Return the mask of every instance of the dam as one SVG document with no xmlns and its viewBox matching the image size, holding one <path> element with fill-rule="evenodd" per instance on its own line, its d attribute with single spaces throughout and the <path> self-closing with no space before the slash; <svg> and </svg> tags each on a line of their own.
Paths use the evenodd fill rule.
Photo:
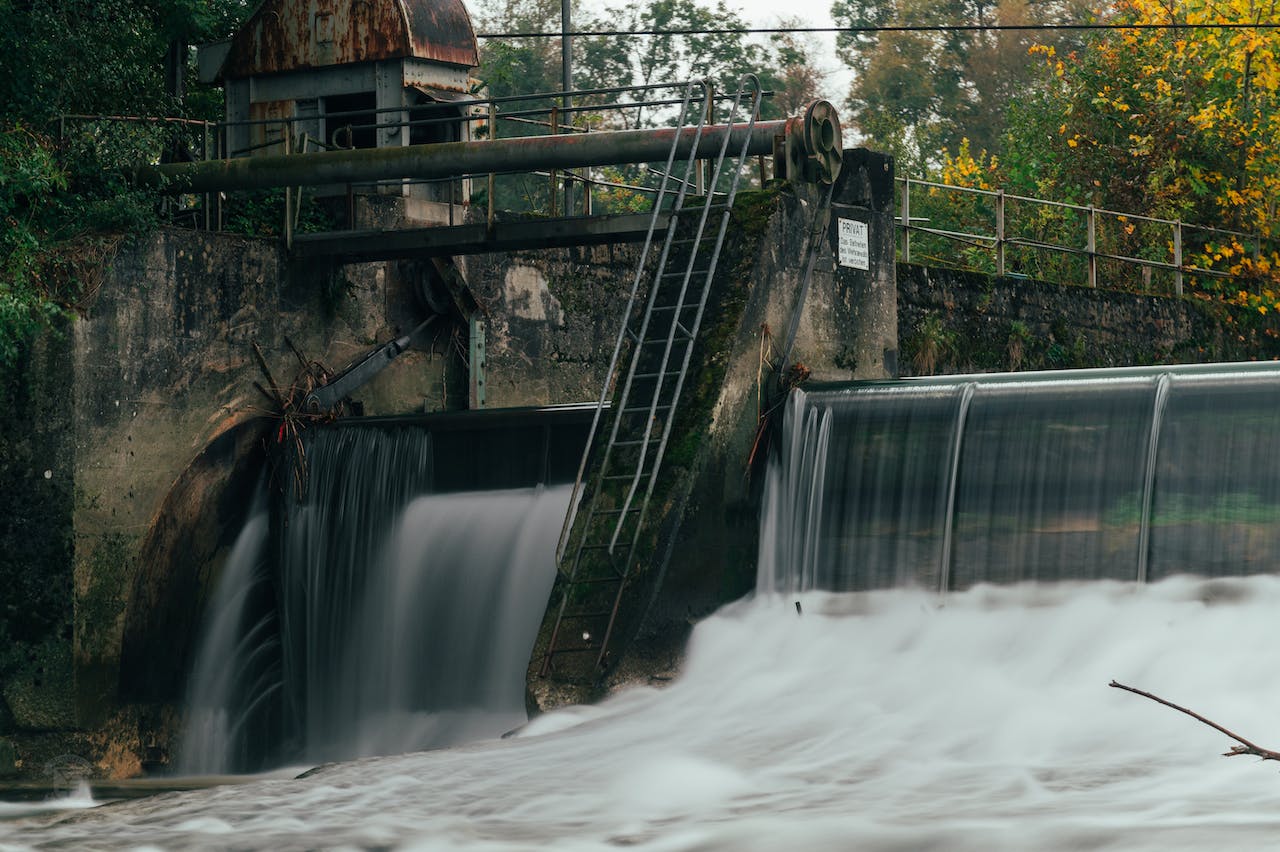
<svg viewBox="0 0 1280 852">
<path fill-rule="evenodd" d="M 0 775 L 20 779 L 0 793 L 0 844 L 6 847 L 673 848 L 981 848 L 1254 845 L 1274 834 L 1274 803 L 1240 764 L 1217 759 L 1218 735 L 1105 687 L 1112 678 L 1152 688 L 1266 742 L 1272 679 L 1257 673 L 1276 596 L 1275 369 L 1271 364 L 1166 365 L 1274 357 L 1277 325 L 1236 304 L 1084 290 L 895 264 L 895 181 L 889 156 L 844 146 L 833 106 L 815 99 L 793 116 L 765 118 L 766 92 L 750 73 L 726 93 L 706 81 L 498 98 L 475 95 L 470 50 L 433 58 L 428 0 L 356 4 L 360 25 L 338 30 L 321 0 L 268 0 L 212 63 L 227 88 L 227 117 L 192 161 L 165 155 L 137 163 L 131 177 L 186 221 L 121 248 L 82 313 L 31 345 L 6 393 L 0 451 L 4 512 L 0 668 Z M 564 123 L 598 110 L 601 95 L 623 110 L 672 108 L 677 126 L 606 130 Z M 279 237 L 221 232 L 248 209 Z M 1001 370 L 1135 363 L 1160 367 L 1020 374 Z M 644 186 L 597 183 L 609 163 L 642 174 Z M 548 209 L 501 209 L 513 193 L 541 197 Z M 452 28 L 474 47 L 465 8 L 451 1 Z M 500 117 L 520 121 L 515 138 L 495 139 Z M 295 46 L 282 68 L 262 43 Z M 959 374 L 898 381 L 906 372 Z"/>
<path fill-rule="evenodd" d="M 0 822 L 5 842 L 90 847 L 112 836 L 163 847 L 174 842 L 272 846 L 440 844 L 458 848 L 524 848 L 551 845 L 766 849 L 783 835 L 808 848 L 856 842 L 860 847 L 1196 849 L 1208 843 L 1254 846 L 1275 832 L 1277 797 L 1254 766 L 1220 759 L 1224 737 L 1181 716 L 1106 688 L 1110 679 L 1141 683 L 1265 741 L 1280 690 L 1258 672 L 1280 598 L 1267 532 L 1276 503 L 1274 466 L 1256 427 L 1273 414 L 1269 394 L 1280 391 L 1280 371 L 1262 365 L 875 383 L 794 392 L 770 466 L 760 522 L 760 575 L 755 593 L 698 624 L 675 682 L 623 690 L 595 707 L 571 707 L 538 716 L 508 737 L 321 768 L 295 780 L 266 780 L 133 802 L 45 825 Z M 401 515 L 448 554 L 447 531 L 417 517 L 432 504 L 409 500 Z M 1038 397 L 1037 417 L 997 417 L 1003 393 Z M 965 523 L 1011 538 L 977 555 L 965 551 Z M 903 464 L 921 434 L 951 436 L 925 464 Z M 525 516 L 555 537 L 558 519 L 522 498 Z M 56 804 L 60 814 L 94 804 L 83 794 Z M 512 493 L 499 489 L 485 499 L 501 507 Z M 449 522 L 470 497 L 438 514 Z M 400 463 L 406 481 L 422 473 Z M 983 492 L 1012 490 L 1017 500 Z"/>
</svg>

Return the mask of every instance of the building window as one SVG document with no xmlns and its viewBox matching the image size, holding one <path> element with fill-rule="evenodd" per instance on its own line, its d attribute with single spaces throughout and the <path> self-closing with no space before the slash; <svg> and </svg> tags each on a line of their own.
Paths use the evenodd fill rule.
<svg viewBox="0 0 1280 852">
<path fill-rule="evenodd" d="M 340 147 L 377 148 L 377 130 L 376 95 L 373 91 L 353 94 L 324 97 L 325 128 L 328 144 Z M 391 113 L 386 120 L 391 120 Z"/>
</svg>

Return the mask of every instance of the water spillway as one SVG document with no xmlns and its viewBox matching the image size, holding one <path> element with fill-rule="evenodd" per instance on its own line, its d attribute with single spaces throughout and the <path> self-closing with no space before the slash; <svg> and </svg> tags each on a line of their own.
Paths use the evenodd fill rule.
<svg viewBox="0 0 1280 852">
<path fill-rule="evenodd" d="M 554 545 L 569 501 L 568 479 L 580 453 L 585 422 L 555 425 L 506 422 L 500 414 L 478 427 L 466 417 L 428 423 L 387 422 L 319 429 L 307 433 L 301 452 L 267 481 L 229 559 L 211 605 L 190 685 L 179 769 L 189 774 L 239 772 L 292 762 L 314 762 L 402 752 L 499 735 L 525 722 L 524 678 L 527 661 L 554 576 Z"/>
<path fill-rule="evenodd" d="M 1222 576 L 1274 571 L 1280 551 L 1280 367 L 1268 364 L 999 375 L 834 386 L 795 392 L 788 403 L 782 448 L 769 473 L 759 575 L 761 588 L 854 590 L 909 585 L 941 590 L 964 589 L 977 583 L 1101 579 L 1148 581 L 1182 573 Z"/>
<path fill-rule="evenodd" d="M 567 708 L 541 716 L 509 738 L 323 767 L 298 779 L 262 781 L 121 803 L 70 819 L 6 822 L 0 802 L 0 844 L 100 848 L 107 837 L 160 847 L 326 848 L 331 847 L 665 849 L 1143 849 L 1270 848 L 1280 826 L 1280 791 L 1265 765 L 1218 756 L 1231 744 L 1220 731 L 1107 686 L 1111 678 L 1159 693 L 1273 749 L 1280 680 L 1271 670 L 1280 586 L 1266 549 L 1275 475 L 1272 374 L 1223 367 L 1214 373 L 1065 374 L 1055 389 L 1046 377 L 993 379 L 989 396 L 980 379 L 827 389 L 792 398 L 785 446 L 769 474 L 760 593 L 696 624 L 680 676 L 664 688 L 636 687 L 592 707 Z M 986 549 L 987 559 L 1036 557 L 1031 566 L 975 560 L 978 531 L 1013 537 Z M 995 585 L 975 580 L 1034 577 L 1059 581 Z M 268 533 L 249 524 L 241 554 Z M 1253 576 L 1167 576 L 1199 564 L 1203 573 Z M 1027 392 L 1018 414 L 1007 395 Z M 842 408 L 839 401 L 861 394 L 864 404 Z M 966 447 L 978 439 L 1012 445 Z M 942 576 L 955 591 L 938 595 Z"/>
</svg>

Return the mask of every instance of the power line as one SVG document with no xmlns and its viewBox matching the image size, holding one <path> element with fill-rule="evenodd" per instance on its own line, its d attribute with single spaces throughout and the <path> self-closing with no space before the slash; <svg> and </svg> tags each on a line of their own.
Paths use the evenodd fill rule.
<svg viewBox="0 0 1280 852">
<path fill-rule="evenodd" d="M 1048 24 L 1020 25 L 985 24 L 909 25 L 830 27 L 751 27 L 618 30 L 589 30 L 568 32 L 569 37 L 658 36 L 833 33 L 863 34 L 890 33 L 1083 31 L 1106 30 L 1161 30 L 1178 31 L 1201 30 L 1261 30 L 1280 29 L 1280 22 L 1272 23 L 1129 23 Z M 484 39 L 549 38 L 559 39 L 565 34 L 559 31 L 511 32 L 481 33 L 476 36 Z"/>
</svg>

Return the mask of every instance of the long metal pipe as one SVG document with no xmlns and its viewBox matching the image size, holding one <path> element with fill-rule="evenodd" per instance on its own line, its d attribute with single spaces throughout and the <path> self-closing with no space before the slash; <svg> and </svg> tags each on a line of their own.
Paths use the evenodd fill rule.
<svg viewBox="0 0 1280 852">
<path fill-rule="evenodd" d="M 137 173 L 138 183 L 172 194 L 331 184 L 362 183 L 399 179 L 431 180 L 473 174 L 573 168 L 659 161 L 666 158 L 676 132 L 680 134 L 677 157 L 689 158 L 697 129 L 658 128 L 626 131 L 427 144 L 394 147 L 250 157 L 190 163 L 176 163 L 143 167 Z M 727 132 L 730 136 L 730 150 L 737 150 L 748 135 L 748 125 L 716 125 L 705 128 L 695 156 L 701 158 L 715 157 Z M 772 154 L 775 137 L 784 137 L 789 123 L 801 121 L 794 119 L 756 123 L 747 140 L 747 155 Z"/>
</svg>

